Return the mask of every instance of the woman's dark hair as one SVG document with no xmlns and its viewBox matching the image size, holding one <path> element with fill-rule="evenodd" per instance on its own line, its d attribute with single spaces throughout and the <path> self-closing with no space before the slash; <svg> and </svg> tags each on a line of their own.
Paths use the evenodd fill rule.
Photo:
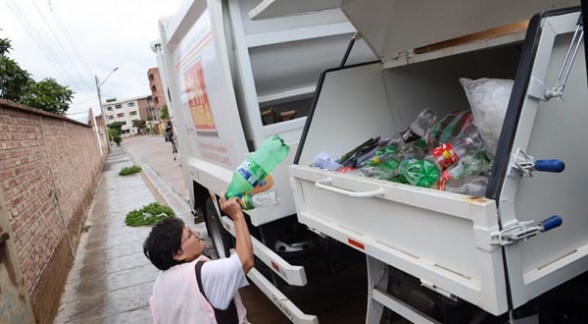
<svg viewBox="0 0 588 324">
<path fill-rule="evenodd" d="M 180 218 L 174 217 L 170 217 L 159 222 L 153 227 L 149 235 L 143 244 L 143 250 L 145 255 L 152 263 L 156 267 L 161 270 L 166 270 L 173 266 L 183 262 L 173 259 L 174 254 L 181 250 L 182 233 L 185 226 L 184 222 Z"/>
</svg>

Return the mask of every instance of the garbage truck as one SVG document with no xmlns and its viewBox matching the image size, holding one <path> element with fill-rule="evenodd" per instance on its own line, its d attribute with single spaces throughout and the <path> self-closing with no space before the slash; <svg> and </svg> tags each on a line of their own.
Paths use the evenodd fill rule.
<svg viewBox="0 0 588 324">
<path fill-rule="evenodd" d="M 156 47 L 175 121 L 183 170 L 195 213 L 202 212 L 219 258 L 231 253 L 233 225 L 218 207 L 218 196 L 226 189 L 236 167 L 268 137 L 278 134 L 291 146 L 291 154 L 270 176 L 281 198 L 281 204 L 247 211 L 257 263 L 248 276 L 293 323 L 318 323 L 318 317 L 306 313 L 284 293 L 289 286 L 310 286 L 307 274 L 315 261 L 332 267 L 358 253 L 367 265 L 367 323 L 393 322 L 401 317 L 416 323 L 584 322 L 587 318 L 583 301 L 588 265 L 588 220 L 582 204 L 588 182 L 587 109 L 588 95 L 584 24 L 580 1 L 538 0 L 521 2 L 445 1 L 441 2 L 384 0 L 290 1 L 283 0 L 217 1 L 185 1 L 174 17 L 160 20 L 161 41 Z M 339 156 L 367 138 L 392 136 L 407 129 L 423 108 L 429 108 L 439 116 L 472 106 L 459 78 L 513 80 L 503 118 L 495 127 L 500 130 L 484 195 L 472 196 L 322 169 L 312 165 L 318 155 Z M 545 167 L 547 161 L 555 161 L 556 168 Z M 304 262 L 305 255 L 314 255 L 312 262 Z"/>
</svg>

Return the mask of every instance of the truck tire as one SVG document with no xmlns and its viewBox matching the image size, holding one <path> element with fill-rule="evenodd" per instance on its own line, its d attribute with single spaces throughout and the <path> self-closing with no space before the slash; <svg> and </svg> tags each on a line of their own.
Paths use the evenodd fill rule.
<svg viewBox="0 0 588 324">
<path fill-rule="evenodd" d="M 233 247 L 233 240 L 231 235 L 223 228 L 221 220 L 212 200 L 209 197 L 206 201 L 204 211 L 204 217 L 208 234 L 211 239 L 213 243 L 216 254 L 216 258 L 224 258 L 230 256 L 229 250 Z"/>
</svg>

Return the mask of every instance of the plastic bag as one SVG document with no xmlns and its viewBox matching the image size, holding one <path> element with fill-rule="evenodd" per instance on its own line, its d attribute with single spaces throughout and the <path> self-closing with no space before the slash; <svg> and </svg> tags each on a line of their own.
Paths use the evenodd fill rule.
<svg viewBox="0 0 588 324">
<path fill-rule="evenodd" d="M 493 160 L 497 146 L 513 86 L 513 80 L 483 78 L 476 80 L 472 80 L 465 78 L 460 78 L 459 80 L 463 87 L 470 105 L 474 119 L 474 123 L 482 136 L 487 153 Z"/>
</svg>

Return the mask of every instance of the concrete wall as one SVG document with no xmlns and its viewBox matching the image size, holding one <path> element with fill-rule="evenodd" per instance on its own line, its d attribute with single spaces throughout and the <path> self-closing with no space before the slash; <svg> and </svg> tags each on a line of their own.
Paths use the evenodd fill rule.
<svg viewBox="0 0 588 324">
<path fill-rule="evenodd" d="M 0 187 L 4 214 L 10 228 L 6 229 L 15 248 L 20 270 L 31 302 L 36 321 L 41 323 L 50 322 L 55 315 L 67 275 L 73 261 L 75 250 L 104 162 L 100 152 L 95 131 L 89 126 L 59 116 L 6 101 L 0 99 Z"/>
</svg>

